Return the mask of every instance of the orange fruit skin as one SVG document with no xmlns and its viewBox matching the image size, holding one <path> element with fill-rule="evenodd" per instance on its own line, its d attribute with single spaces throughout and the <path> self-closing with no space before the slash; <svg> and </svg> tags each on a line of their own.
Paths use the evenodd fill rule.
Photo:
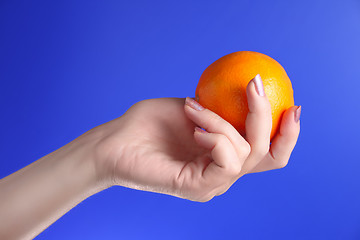
<svg viewBox="0 0 360 240">
<path fill-rule="evenodd" d="M 271 105 L 272 119 L 272 129 L 270 138 L 272 139 L 279 129 L 282 116 L 285 111 L 294 105 L 293 91 L 291 82 L 283 67 L 275 60 L 268 56 L 261 53 L 249 51 L 242 51 L 229 54 L 220 58 L 205 69 L 201 76 L 195 92 L 195 99 L 203 106 L 216 113 L 235 127 L 238 132 L 245 137 L 245 122 L 248 112 L 248 108 L 246 92 L 246 88 L 249 82 L 259 73 L 263 82 L 265 92 Z"/>
</svg>

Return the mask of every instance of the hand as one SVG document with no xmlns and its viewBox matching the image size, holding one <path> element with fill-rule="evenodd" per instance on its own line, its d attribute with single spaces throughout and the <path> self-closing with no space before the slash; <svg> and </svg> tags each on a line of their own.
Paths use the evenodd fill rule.
<svg viewBox="0 0 360 240">
<path fill-rule="evenodd" d="M 193 99 L 170 98 L 152 99 L 139 102 L 134 105 L 121 117 L 96 128 L 97 132 L 101 129 L 103 137 L 97 146 L 97 158 L 101 166 L 106 166 L 104 171 L 111 180 L 111 184 L 143 190 L 168 194 L 196 201 L 207 201 L 220 194 L 224 193 L 237 179 L 247 173 L 263 171 L 284 167 L 287 163 L 291 153 L 296 143 L 300 128 L 299 122 L 295 120 L 296 106 L 287 110 L 283 117 L 280 131 L 272 143 L 270 149 L 271 113 L 270 104 L 266 96 L 259 96 L 256 91 L 254 81 L 250 81 L 247 90 L 248 102 L 250 111 L 246 121 L 246 138 L 242 137 L 230 124 L 213 112 L 207 109 L 199 110 L 192 108 L 196 103 Z M 197 125 L 207 130 L 203 131 L 195 126 Z"/>
<path fill-rule="evenodd" d="M 280 131 L 270 146 L 271 116 L 270 105 L 266 97 L 258 95 L 255 86 L 255 81 L 251 81 L 247 88 L 248 103 L 250 112 L 246 120 L 246 138 L 242 137 L 231 125 L 213 112 L 200 106 L 193 99 L 167 98 L 146 100 L 135 104 L 121 117 L 90 130 L 71 142 L 20 170 L 0 180 L 0 239 L 32 239 L 57 219 L 86 198 L 112 185 L 119 185 L 149 191 L 164 193 L 196 201 L 207 201 L 215 196 L 223 193 L 239 178 L 247 173 L 269 170 L 285 166 L 296 143 L 300 127 L 299 121 L 300 109 L 294 106 L 286 111 L 283 117 Z M 195 126 L 201 126 L 205 131 Z"/>
</svg>

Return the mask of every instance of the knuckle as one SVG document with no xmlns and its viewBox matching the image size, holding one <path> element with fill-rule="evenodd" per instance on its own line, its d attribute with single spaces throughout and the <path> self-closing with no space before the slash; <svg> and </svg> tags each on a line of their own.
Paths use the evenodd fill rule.
<svg viewBox="0 0 360 240">
<path fill-rule="evenodd" d="M 207 181 L 200 181 L 195 184 L 191 184 L 188 189 L 187 194 L 184 195 L 184 198 L 188 199 L 192 201 L 198 202 L 202 202 L 202 203 L 210 201 L 215 196 L 213 193 L 213 189 L 214 189 L 211 183 Z"/>
<path fill-rule="evenodd" d="M 269 152 L 270 146 L 268 145 L 255 145 L 257 146 L 253 146 L 251 151 L 252 151 L 254 155 L 261 157 L 263 157 Z"/>
<path fill-rule="evenodd" d="M 234 181 L 236 181 L 237 180 L 233 180 L 229 182 L 224 182 L 224 183 L 217 186 L 208 186 L 207 190 L 202 189 L 202 194 L 198 195 L 198 197 L 191 200 L 201 202 L 208 202 L 214 198 L 215 197 L 224 194 L 231 186 Z"/>
<path fill-rule="evenodd" d="M 264 99 L 263 101 L 259 101 L 252 103 L 251 109 L 252 107 L 253 111 L 253 112 L 262 113 L 266 114 L 271 113 L 271 106 L 270 102 L 266 99 L 266 100 Z"/>
<path fill-rule="evenodd" d="M 270 146 L 268 145 L 264 145 L 266 146 L 262 146 L 259 150 L 259 154 L 262 156 L 264 156 L 269 152 Z"/>
<path fill-rule="evenodd" d="M 251 150 L 252 150 L 250 145 L 247 143 L 248 144 L 244 144 L 241 148 L 242 149 L 240 149 L 243 154 L 247 157 L 249 154 L 250 156 Z"/>
<path fill-rule="evenodd" d="M 263 114 L 264 116 L 268 116 L 272 114 L 271 110 L 271 106 L 269 101 L 266 101 L 264 102 L 260 104 L 259 103 L 258 109 L 257 109 L 259 113 Z"/>
<path fill-rule="evenodd" d="M 247 143 L 245 144 L 243 144 L 238 147 L 238 154 L 240 158 L 247 158 L 250 154 L 252 150 L 251 146 Z"/>
<path fill-rule="evenodd" d="M 207 184 L 197 191 L 198 192 L 197 197 L 194 201 L 201 202 L 208 202 L 214 198 L 215 197 L 220 195 L 224 193 L 230 188 L 231 184 L 228 184 L 228 181 L 222 181 L 222 182 Z"/>
<path fill-rule="evenodd" d="M 287 166 L 288 162 L 288 160 L 286 160 L 278 162 L 278 168 L 283 168 Z"/>
<path fill-rule="evenodd" d="M 222 180 L 225 181 L 225 182 L 229 180 L 232 181 L 236 178 L 237 178 L 242 169 L 243 165 L 241 161 L 237 158 L 238 159 L 232 159 L 223 166 L 223 170 L 225 171 L 226 175 L 226 177 Z"/>
<path fill-rule="evenodd" d="M 267 117 L 265 118 L 269 121 L 272 121 L 272 116 L 271 118 L 272 114 L 271 107 L 269 106 L 268 106 L 264 107 L 264 109 L 262 110 L 264 117 Z"/>
<path fill-rule="evenodd" d="M 216 195 L 212 192 L 214 191 L 208 191 L 206 192 L 205 192 L 200 196 L 198 198 L 194 199 L 194 201 L 201 202 L 203 203 L 208 202 L 213 199 Z"/>
<path fill-rule="evenodd" d="M 221 134 L 217 134 L 216 138 L 217 138 L 216 140 L 217 144 L 222 145 L 228 144 L 226 143 L 229 141 L 227 137 Z"/>
<path fill-rule="evenodd" d="M 206 196 L 204 197 L 199 199 L 198 202 L 202 202 L 203 203 L 208 202 L 214 198 L 216 196 L 214 195 L 208 195 L 210 196 Z"/>
<path fill-rule="evenodd" d="M 147 104 L 148 100 L 141 100 L 137 102 L 131 106 L 133 108 L 137 108 L 142 107 Z"/>
<path fill-rule="evenodd" d="M 148 103 L 152 100 L 146 99 L 146 100 L 142 100 L 135 103 L 126 111 L 126 115 L 127 114 L 133 113 L 131 114 L 141 113 L 141 111 L 144 111 L 142 110 L 148 108 Z"/>
<path fill-rule="evenodd" d="M 240 171 L 238 170 L 242 168 L 240 167 L 239 169 L 239 164 L 237 164 L 233 163 L 233 164 L 230 165 L 232 166 L 228 166 L 227 169 L 227 174 L 230 176 L 237 176 L 239 173 Z"/>
<path fill-rule="evenodd" d="M 243 166 L 242 162 L 238 159 L 234 159 L 234 160 L 230 166 L 228 167 L 227 171 L 229 175 L 229 176 L 236 177 L 238 176 L 241 171 Z"/>
</svg>

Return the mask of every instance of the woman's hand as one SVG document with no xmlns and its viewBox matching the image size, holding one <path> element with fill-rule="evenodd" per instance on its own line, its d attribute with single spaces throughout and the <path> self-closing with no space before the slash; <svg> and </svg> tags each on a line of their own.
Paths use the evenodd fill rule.
<svg viewBox="0 0 360 240">
<path fill-rule="evenodd" d="M 292 107 L 284 114 L 279 132 L 270 146 L 271 116 L 270 105 L 266 97 L 258 94 L 262 87 L 261 79 L 251 80 L 247 88 L 248 103 L 250 112 L 246 120 L 246 138 L 242 137 L 230 124 L 208 109 L 204 109 L 191 99 L 169 98 L 145 100 L 135 104 L 121 117 L 90 130 L 71 142 L 20 170 L 0 180 L 0 239 L 31 239 L 84 199 L 113 185 L 119 185 L 149 191 L 164 193 L 196 201 L 207 201 L 217 195 L 224 193 L 235 181 L 246 173 L 264 171 L 285 166 L 296 143 L 300 127 L 299 122 L 300 108 Z M 203 127 L 205 131 L 195 126 Z"/>
<path fill-rule="evenodd" d="M 270 146 L 271 118 L 270 104 L 266 96 L 260 96 L 257 91 L 257 87 L 262 88 L 261 78 L 260 82 L 251 80 L 247 88 L 249 111 L 246 122 L 246 138 L 242 137 L 229 123 L 210 110 L 204 109 L 192 99 L 172 98 L 151 99 L 139 102 L 134 105 L 121 117 L 98 127 L 90 131 L 101 132 L 101 138 L 96 147 L 96 163 L 100 170 L 101 176 L 111 185 L 118 185 L 143 190 L 168 194 L 196 201 L 207 201 L 223 193 L 239 178 L 247 173 L 264 171 L 284 167 L 287 163 L 297 140 L 300 128 L 299 120 L 300 108 L 295 106 L 287 110 L 283 117 L 280 130 Z M 196 126 L 206 129 L 202 130 Z"/>
</svg>

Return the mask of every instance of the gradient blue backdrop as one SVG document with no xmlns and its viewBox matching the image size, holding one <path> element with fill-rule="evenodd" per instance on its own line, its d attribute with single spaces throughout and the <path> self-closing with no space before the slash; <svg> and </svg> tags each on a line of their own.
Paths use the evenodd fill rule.
<svg viewBox="0 0 360 240">
<path fill-rule="evenodd" d="M 196 203 L 169 196 L 114 187 L 89 198 L 65 215 L 41 234 L 37 239 L 360 239 L 360 165 L 359 148 L 360 5 L 359 0 L 325 1 L 87 1 L 4 1 L 0 1 L 0 137 L 0 178 L 4 177 L 62 146 L 91 128 L 120 116 L 135 102 L 148 98 L 193 96 L 199 78 L 203 70 L 215 60 L 231 52 L 245 50 L 258 51 L 272 56 L 284 66 L 293 83 L 296 104 L 303 106 L 299 141 L 286 168 L 243 177 L 225 194 L 207 203 Z"/>
</svg>

